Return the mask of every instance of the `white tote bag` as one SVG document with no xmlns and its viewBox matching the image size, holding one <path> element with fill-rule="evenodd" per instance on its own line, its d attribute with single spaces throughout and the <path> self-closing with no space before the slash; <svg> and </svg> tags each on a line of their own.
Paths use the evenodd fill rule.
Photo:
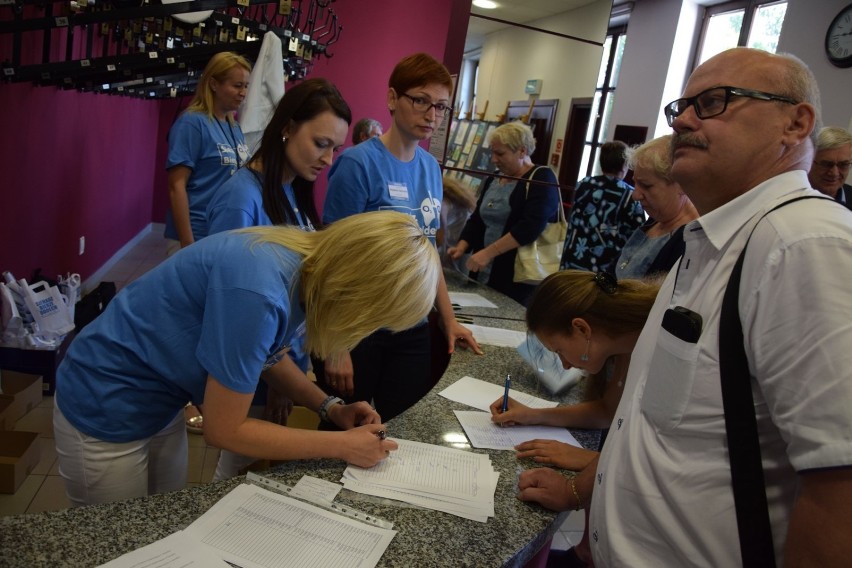
<svg viewBox="0 0 852 568">
<path fill-rule="evenodd" d="M 558 271 L 566 237 L 568 225 L 563 206 L 559 202 L 557 222 L 548 223 L 536 240 L 517 249 L 514 270 L 513 282 L 537 285 L 546 277 Z M 529 180 L 526 182 L 526 197 L 528 197 L 529 187 Z M 530 177 L 535 175 L 535 170 Z"/>
<path fill-rule="evenodd" d="M 27 307 L 33 315 L 34 320 L 38 325 L 38 335 L 48 338 L 62 336 L 68 333 L 74 329 L 74 324 L 67 304 L 68 299 L 60 293 L 57 287 L 48 285 L 44 280 L 24 287 L 25 281 L 19 281 L 24 292 L 24 299 Z"/>
</svg>

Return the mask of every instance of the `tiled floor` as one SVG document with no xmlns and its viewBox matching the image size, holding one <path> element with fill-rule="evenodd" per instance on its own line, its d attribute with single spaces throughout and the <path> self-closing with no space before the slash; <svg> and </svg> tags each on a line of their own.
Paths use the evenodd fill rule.
<svg viewBox="0 0 852 568">
<path fill-rule="evenodd" d="M 15 430 L 38 432 L 41 458 L 39 463 L 15 494 L 9 495 L 0 494 L 0 516 L 65 509 L 70 505 L 65 495 L 63 483 L 57 469 L 57 458 L 54 445 L 52 423 L 53 397 L 45 397 L 41 404 L 16 423 Z M 166 257 L 166 246 L 161 231 L 152 231 L 142 239 L 105 273 L 103 280 L 115 282 L 119 290 L 155 266 Z M 218 459 L 219 449 L 206 445 L 201 435 L 189 434 L 189 464 L 187 480 L 189 486 L 210 482 Z M 584 529 L 584 512 L 572 512 L 553 539 L 552 548 L 565 550 L 580 541 Z M 301 415 L 309 427 L 310 417 Z M 300 414 L 293 417 L 298 421 Z"/>
</svg>

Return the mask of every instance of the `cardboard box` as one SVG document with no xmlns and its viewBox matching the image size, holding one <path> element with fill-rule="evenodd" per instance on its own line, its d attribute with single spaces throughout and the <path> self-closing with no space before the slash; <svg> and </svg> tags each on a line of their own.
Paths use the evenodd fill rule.
<svg viewBox="0 0 852 568">
<path fill-rule="evenodd" d="M 35 407 L 42 401 L 42 379 L 41 375 L 35 375 L 2 369 L 0 373 L 0 387 L 2 387 L 2 394 L 0 394 L 0 401 L 6 401 L 10 403 L 4 413 L 4 421 L 7 429 L 12 429 L 17 421 Z"/>
<path fill-rule="evenodd" d="M 57 349 L 51 350 L 4 347 L 0 346 L 0 369 L 7 369 L 20 372 L 41 375 L 43 379 L 43 395 L 53 395 L 55 390 L 55 383 L 56 371 L 76 333 L 72 331 L 64 339 Z"/>
<path fill-rule="evenodd" d="M 14 493 L 33 470 L 39 462 L 40 447 L 38 441 L 38 433 L 33 432 L 3 431 L 0 435 L 0 493 Z"/>
</svg>

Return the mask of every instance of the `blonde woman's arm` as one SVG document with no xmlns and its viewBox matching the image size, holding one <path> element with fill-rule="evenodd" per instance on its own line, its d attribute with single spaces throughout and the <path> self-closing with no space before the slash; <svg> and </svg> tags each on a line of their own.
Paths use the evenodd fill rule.
<svg viewBox="0 0 852 568">
<path fill-rule="evenodd" d="M 189 167 L 178 165 L 168 169 L 168 180 L 169 196 L 172 213 L 175 226 L 181 246 L 186 247 L 194 242 L 190 219 L 188 198 L 186 190 L 187 184 L 192 171 Z"/>
</svg>

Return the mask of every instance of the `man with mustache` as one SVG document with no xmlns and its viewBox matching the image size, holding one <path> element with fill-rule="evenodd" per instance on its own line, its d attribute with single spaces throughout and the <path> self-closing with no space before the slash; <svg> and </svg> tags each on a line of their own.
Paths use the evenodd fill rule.
<svg viewBox="0 0 852 568">
<path fill-rule="evenodd" d="M 702 216 L 685 227 L 686 254 L 665 281 L 633 353 L 623 395 L 593 480 L 587 475 L 577 485 L 584 500 L 593 484 L 589 529 L 595 566 L 742 566 L 751 542 L 741 542 L 732 488 L 730 460 L 721 388 L 720 353 L 731 353 L 719 328 L 723 297 L 735 263 L 747 244 L 738 295 L 732 295 L 743 333 L 744 370 L 754 401 L 745 404 L 755 414 L 763 472 L 771 536 L 758 559 L 767 566 L 773 554 L 779 565 L 847 566 L 852 550 L 852 411 L 852 306 L 848 291 L 848 275 L 852 269 L 852 214 L 811 189 L 806 174 L 814 157 L 815 130 L 819 123 L 819 94 L 813 74 L 796 57 L 737 47 L 709 59 L 691 74 L 682 97 L 663 108 L 674 131 L 672 177 L 679 182 Z M 811 197 L 772 211 L 776 206 L 801 196 Z"/>
</svg>

